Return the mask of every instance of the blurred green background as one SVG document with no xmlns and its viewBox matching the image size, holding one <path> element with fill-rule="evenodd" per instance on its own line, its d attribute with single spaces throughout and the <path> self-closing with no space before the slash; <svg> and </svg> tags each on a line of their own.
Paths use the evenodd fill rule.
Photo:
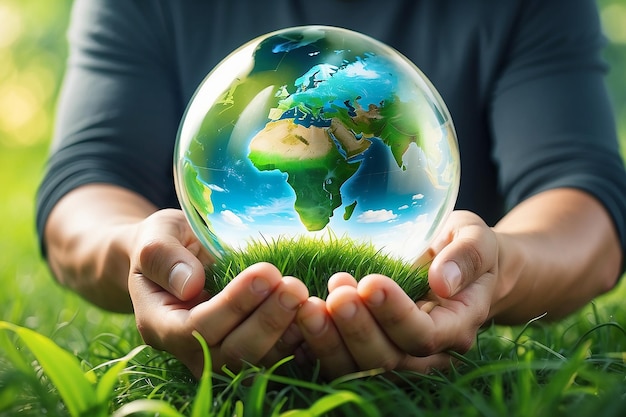
<svg viewBox="0 0 626 417">
<path fill-rule="evenodd" d="M 39 257 L 34 229 L 34 197 L 38 181 L 41 177 L 53 126 L 54 109 L 67 56 L 66 31 L 71 4 L 71 0 L 0 0 L 0 315 L 0 319 L 28 326 L 46 334 L 54 333 L 59 324 L 74 318 L 80 310 L 83 324 L 100 325 L 105 314 L 58 287 L 51 278 Z M 605 56 L 611 67 L 607 82 L 615 108 L 622 146 L 626 150 L 626 0 L 598 0 L 604 29 L 608 40 Z M 113 321 L 129 319 L 115 316 Z"/>
<path fill-rule="evenodd" d="M 67 54 L 65 33 L 69 17 L 70 1 L 0 0 L 0 319 L 37 329 L 51 335 L 55 328 L 41 328 L 43 322 L 49 327 L 55 326 L 65 305 L 71 305 L 69 293 L 63 291 L 54 283 L 40 259 L 36 242 L 34 226 L 34 195 L 41 176 L 52 130 L 54 109 Z M 81 309 L 75 304 L 70 307 L 74 314 Z"/>
</svg>

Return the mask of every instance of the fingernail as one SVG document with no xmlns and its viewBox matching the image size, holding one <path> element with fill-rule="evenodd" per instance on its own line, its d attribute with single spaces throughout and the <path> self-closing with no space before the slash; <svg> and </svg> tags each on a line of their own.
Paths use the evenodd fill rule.
<svg viewBox="0 0 626 417">
<path fill-rule="evenodd" d="M 335 311 L 338 315 L 344 319 L 350 319 L 355 315 L 357 308 L 355 304 L 351 302 L 346 302 L 348 303 L 341 304 L 337 309 L 336 307 Z"/>
<path fill-rule="evenodd" d="M 450 292 L 450 296 L 454 295 L 457 291 L 459 286 L 461 283 L 461 272 L 458 265 L 452 261 L 448 261 L 442 266 L 443 277 L 447 284 L 449 288 Z"/>
<path fill-rule="evenodd" d="M 297 308 L 300 304 L 301 302 L 299 298 L 292 294 L 290 293 L 284 292 L 280 294 L 279 295 L 279 301 L 282 306 L 286 309 L 289 310 L 293 310 Z"/>
<path fill-rule="evenodd" d="M 367 299 L 367 303 L 372 306 L 378 306 L 382 305 L 385 299 L 385 295 L 384 291 L 380 290 L 376 290 L 372 294 L 371 293 Z"/>
<path fill-rule="evenodd" d="M 269 289 L 269 284 L 265 279 L 258 277 L 252 281 L 251 286 L 251 287 L 254 292 L 262 294 L 267 292 Z"/>
<path fill-rule="evenodd" d="M 188 264 L 182 263 L 177 263 L 171 270 L 169 276 L 169 284 L 172 289 L 178 293 L 178 297 L 182 295 L 186 285 L 190 278 L 192 274 L 192 268 Z"/>
<path fill-rule="evenodd" d="M 326 318 L 321 314 L 317 314 L 306 318 L 306 319 L 301 320 L 307 332 L 313 335 L 317 335 L 321 333 L 325 329 L 326 325 Z"/>
</svg>

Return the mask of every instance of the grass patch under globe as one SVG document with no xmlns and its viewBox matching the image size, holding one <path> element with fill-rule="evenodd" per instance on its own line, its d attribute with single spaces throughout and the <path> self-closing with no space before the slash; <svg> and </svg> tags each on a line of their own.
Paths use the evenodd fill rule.
<svg viewBox="0 0 626 417">
<path fill-rule="evenodd" d="M 336 272 L 348 272 L 358 280 L 369 274 L 376 273 L 385 275 L 391 278 L 414 300 L 423 298 L 429 290 L 427 278 L 428 266 L 415 267 L 380 251 L 370 243 L 359 242 L 346 237 L 325 239 L 306 237 L 283 237 L 275 240 L 252 240 L 245 249 L 231 249 L 208 270 L 206 287 L 209 292 L 216 293 L 220 291 L 238 274 L 249 266 L 262 261 L 272 263 L 286 276 L 293 276 L 304 282 L 310 294 L 325 299 L 328 293 L 327 284 L 329 278 Z"/>
</svg>

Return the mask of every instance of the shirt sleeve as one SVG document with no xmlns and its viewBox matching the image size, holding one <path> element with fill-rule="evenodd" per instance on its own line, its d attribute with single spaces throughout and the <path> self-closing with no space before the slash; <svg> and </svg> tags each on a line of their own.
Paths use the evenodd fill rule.
<svg viewBox="0 0 626 417">
<path fill-rule="evenodd" d="M 626 241 L 626 175 L 619 149 L 614 118 L 603 79 L 606 71 L 606 66 L 600 57 L 604 41 L 595 4 L 592 0 L 538 1 L 526 1 L 515 29 L 510 49 L 492 99 L 490 119 L 494 140 L 493 155 L 500 172 L 499 186 L 506 197 L 508 207 L 512 207 L 528 197 L 545 190 L 561 187 L 573 187 L 590 193 L 602 203 L 612 218 L 624 249 Z"/>
<path fill-rule="evenodd" d="M 137 192 L 147 198 L 159 207 L 163 207 L 175 201 L 172 174 L 172 158 L 174 142 L 182 109 L 175 81 L 174 63 L 165 61 L 169 44 L 160 27 L 161 17 L 158 8 L 132 1 L 110 2 L 103 0 L 77 0 L 74 5 L 68 37 L 70 46 L 69 60 L 60 99 L 52 148 L 45 174 L 37 194 L 37 228 L 43 253 L 42 235 L 48 215 L 60 198 L 73 189 L 88 183 L 106 183 L 118 185 Z"/>
</svg>

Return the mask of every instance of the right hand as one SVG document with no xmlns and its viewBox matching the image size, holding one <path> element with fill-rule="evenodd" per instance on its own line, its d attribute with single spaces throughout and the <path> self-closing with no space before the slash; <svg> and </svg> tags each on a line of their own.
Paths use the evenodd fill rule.
<svg viewBox="0 0 626 417">
<path fill-rule="evenodd" d="M 138 329 L 145 342 L 153 347 L 170 352 L 189 368 L 196 378 L 200 376 L 204 365 L 201 347 L 191 334 L 196 329 L 208 344 L 214 371 L 219 371 L 223 365 L 234 371 L 239 370 L 244 362 L 271 366 L 279 360 L 292 354 L 303 340 L 293 323 L 298 308 L 308 298 L 308 290 L 302 282 L 292 277 L 283 277 L 277 268 L 267 263 L 254 264 L 242 272 L 217 294 L 209 294 L 204 290 L 205 274 L 204 264 L 211 262 L 211 257 L 194 235 L 181 210 L 166 209 L 158 211 L 137 225 L 132 249 L 128 286 L 134 309 Z"/>
<path fill-rule="evenodd" d="M 392 278 L 378 274 L 371 274 L 359 280 L 344 271 L 330 277 L 328 284 L 329 294 L 325 301 L 312 296 L 299 310 L 296 318 L 311 355 L 319 361 L 322 374 L 331 379 L 347 373 L 374 369 L 401 370 L 428 373 L 435 369 L 447 369 L 453 361 L 448 351 L 464 353 L 474 344 L 478 330 L 488 318 L 498 275 L 498 256 L 502 253 L 496 233 L 475 214 L 465 211 L 454 211 L 447 221 L 441 234 L 436 238 L 426 259 L 434 258 L 429 268 L 429 283 L 431 291 L 425 299 L 414 302 Z"/>
</svg>

